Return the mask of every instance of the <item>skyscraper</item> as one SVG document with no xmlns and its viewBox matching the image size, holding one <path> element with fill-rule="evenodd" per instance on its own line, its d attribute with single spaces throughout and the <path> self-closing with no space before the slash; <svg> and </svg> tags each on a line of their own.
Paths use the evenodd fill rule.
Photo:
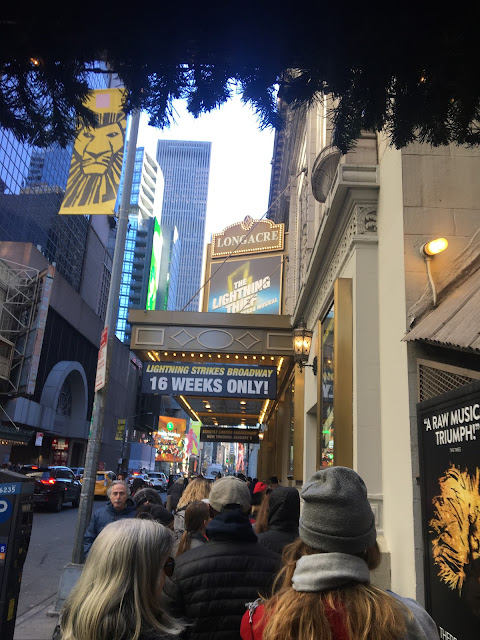
<svg viewBox="0 0 480 640">
<path fill-rule="evenodd" d="M 130 343 L 130 327 L 127 322 L 128 308 L 149 308 L 147 299 L 153 282 L 158 285 L 159 270 L 155 267 L 152 275 L 152 253 L 159 241 L 159 224 L 163 193 L 163 176 L 156 161 L 141 146 L 136 151 L 130 203 L 129 218 L 123 263 L 116 331 L 116 336 L 123 342 Z M 124 173 L 122 169 L 118 199 L 121 203 L 124 180 Z M 161 255 L 162 249 L 161 243 L 158 249 Z M 155 300 L 152 307 L 155 308 Z"/>
<path fill-rule="evenodd" d="M 204 243 L 211 147 L 211 142 L 163 140 L 157 142 L 157 161 L 164 175 L 165 185 L 161 218 L 162 225 L 173 225 L 177 227 L 180 241 L 180 256 L 175 305 L 176 310 L 198 311 L 199 305 L 199 290 L 201 282 L 201 273 Z"/>
</svg>

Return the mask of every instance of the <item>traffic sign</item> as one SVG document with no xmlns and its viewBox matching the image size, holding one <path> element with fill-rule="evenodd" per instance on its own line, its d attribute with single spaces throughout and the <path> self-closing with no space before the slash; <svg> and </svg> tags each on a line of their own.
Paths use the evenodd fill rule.
<svg viewBox="0 0 480 640">
<path fill-rule="evenodd" d="M 95 392 L 96 392 L 105 386 L 106 366 L 107 345 L 108 335 L 108 327 L 105 327 L 102 332 L 101 337 L 100 348 L 98 354 L 97 368 L 95 384 Z"/>
</svg>

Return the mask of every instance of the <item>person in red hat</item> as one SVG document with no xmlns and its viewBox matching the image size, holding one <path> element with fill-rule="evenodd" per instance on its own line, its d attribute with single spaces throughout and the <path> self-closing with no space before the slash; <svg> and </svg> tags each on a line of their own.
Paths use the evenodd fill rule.
<svg viewBox="0 0 480 640">
<path fill-rule="evenodd" d="M 251 502 L 251 510 L 249 518 L 251 524 L 254 526 L 261 506 L 263 501 L 265 497 L 266 491 L 269 487 L 265 482 L 257 481 L 253 490 Z"/>
</svg>

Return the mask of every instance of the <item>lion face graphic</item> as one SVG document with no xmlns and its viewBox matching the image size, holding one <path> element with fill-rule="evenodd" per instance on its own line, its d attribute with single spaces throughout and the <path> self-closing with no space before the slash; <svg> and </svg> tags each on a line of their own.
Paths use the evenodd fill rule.
<svg viewBox="0 0 480 640">
<path fill-rule="evenodd" d="M 63 208 L 69 208 L 89 206 L 115 200 L 120 179 L 123 160 L 124 139 L 126 122 L 126 117 L 124 113 L 116 113 L 108 112 L 101 114 L 98 127 L 94 129 L 82 129 L 79 134 L 73 152 L 70 172 L 63 204 Z"/>
</svg>

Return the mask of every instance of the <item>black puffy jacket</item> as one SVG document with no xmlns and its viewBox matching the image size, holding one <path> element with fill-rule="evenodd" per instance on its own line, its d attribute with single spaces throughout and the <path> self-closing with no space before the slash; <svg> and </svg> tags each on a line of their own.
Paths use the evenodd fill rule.
<svg viewBox="0 0 480 640">
<path fill-rule="evenodd" d="M 209 541 L 200 547 L 191 550 L 176 559 L 176 565 L 172 579 L 167 579 L 164 588 L 165 603 L 172 615 L 185 619 L 188 623 L 192 623 L 182 637 L 198 640 L 239 640 L 241 619 L 246 609 L 245 604 L 256 599 L 260 592 L 264 597 L 269 595 L 273 579 L 281 564 L 280 556 L 260 546 L 247 517 L 239 511 L 225 511 L 210 522 L 206 531 Z"/>
<path fill-rule="evenodd" d="M 268 531 L 258 534 L 258 541 L 262 546 L 275 552 L 281 554 L 284 547 L 294 541 L 298 536 L 298 526 L 300 511 L 300 498 L 297 489 L 290 487 L 278 487 L 272 491 L 269 497 L 268 526 Z"/>
</svg>

